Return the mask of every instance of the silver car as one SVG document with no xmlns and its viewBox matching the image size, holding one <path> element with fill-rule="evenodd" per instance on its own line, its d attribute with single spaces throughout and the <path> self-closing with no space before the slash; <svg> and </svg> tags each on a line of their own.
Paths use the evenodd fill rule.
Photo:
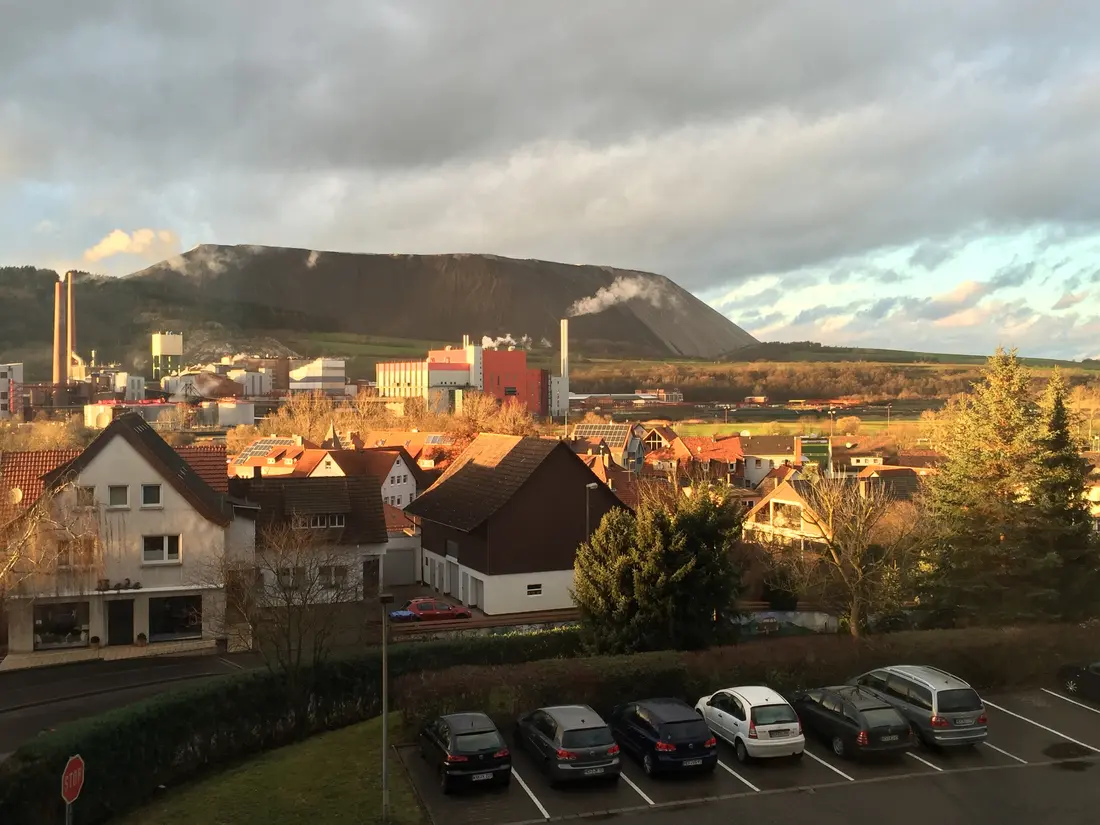
<svg viewBox="0 0 1100 825">
<path fill-rule="evenodd" d="M 541 708 L 517 720 L 516 744 L 531 755 L 543 767 L 551 784 L 574 780 L 603 778 L 617 780 L 621 771 L 619 750 L 609 727 L 593 709 L 587 706 L 571 705 Z"/>
<path fill-rule="evenodd" d="M 926 745 L 937 747 L 954 747 L 973 746 L 985 740 L 988 734 L 986 708 L 979 695 L 963 680 L 938 668 L 920 665 L 896 665 L 876 669 L 860 676 L 850 682 L 874 693 L 897 709 L 912 726 L 919 739 Z"/>
</svg>

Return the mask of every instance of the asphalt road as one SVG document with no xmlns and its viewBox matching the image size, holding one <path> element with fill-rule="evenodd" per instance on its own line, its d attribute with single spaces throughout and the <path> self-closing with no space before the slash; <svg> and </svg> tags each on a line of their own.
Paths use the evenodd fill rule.
<svg viewBox="0 0 1100 825">
<path fill-rule="evenodd" d="M 129 704 L 133 702 L 217 676 L 222 676 L 263 665 L 257 656 L 246 654 L 221 656 L 153 657 L 110 662 L 100 661 L 0 673 L 0 760 L 16 750 L 23 742 L 59 725 Z"/>
</svg>

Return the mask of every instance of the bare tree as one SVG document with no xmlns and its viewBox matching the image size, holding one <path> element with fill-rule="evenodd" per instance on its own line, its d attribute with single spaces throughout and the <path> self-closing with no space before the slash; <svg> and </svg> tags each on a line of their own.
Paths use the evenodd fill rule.
<svg viewBox="0 0 1100 825">
<path fill-rule="evenodd" d="M 0 489 L 0 524 L 0 610 L 6 609 L 6 598 L 17 597 L 33 602 L 36 598 L 87 593 L 101 587 L 106 552 L 111 536 L 111 525 L 92 498 L 88 489 L 69 483 L 44 493 L 38 500 L 24 506 L 20 491 L 10 488 Z"/>
<path fill-rule="evenodd" d="M 496 399 L 488 394 L 476 392 L 464 393 L 460 411 L 454 414 L 450 431 L 457 437 L 466 438 L 476 436 L 479 432 L 492 432 L 498 413 L 498 405 Z"/>
<path fill-rule="evenodd" d="M 286 672 L 292 685 L 299 674 L 329 657 L 349 629 L 357 634 L 361 629 L 361 612 L 353 607 L 363 601 L 362 563 L 353 548 L 339 545 L 332 539 L 341 531 L 320 521 L 324 516 L 306 516 L 288 524 L 269 526 L 258 530 L 255 548 L 231 547 L 202 574 L 203 583 L 225 587 L 226 610 L 215 633 L 259 652 L 272 669 Z"/>
<path fill-rule="evenodd" d="M 509 435 L 522 436 L 532 436 L 537 434 L 538 428 L 532 416 L 525 403 L 509 400 L 502 403 L 491 421 L 491 427 L 493 432 Z"/>
<path fill-rule="evenodd" d="M 849 435 L 858 435 L 863 421 L 857 416 L 845 416 L 840 418 L 836 422 L 836 428 L 838 433 Z"/>
<path fill-rule="evenodd" d="M 870 617 L 897 609 L 906 602 L 917 556 L 919 515 L 916 503 L 896 500 L 880 480 L 815 479 L 799 489 L 806 505 L 801 512 L 803 538 L 797 539 L 754 531 L 753 537 L 769 551 L 772 585 L 816 602 L 846 619 L 852 636 L 859 636 Z"/>
</svg>

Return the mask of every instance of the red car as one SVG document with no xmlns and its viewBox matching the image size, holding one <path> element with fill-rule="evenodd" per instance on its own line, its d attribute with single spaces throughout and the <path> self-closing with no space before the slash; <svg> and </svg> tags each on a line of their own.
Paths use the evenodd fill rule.
<svg viewBox="0 0 1100 825">
<path fill-rule="evenodd" d="M 431 598 L 419 598 L 408 601 L 400 610 L 392 611 L 389 615 L 391 621 L 397 622 L 466 619 L 472 618 L 472 613 L 468 608 L 454 605 Z"/>
</svg>

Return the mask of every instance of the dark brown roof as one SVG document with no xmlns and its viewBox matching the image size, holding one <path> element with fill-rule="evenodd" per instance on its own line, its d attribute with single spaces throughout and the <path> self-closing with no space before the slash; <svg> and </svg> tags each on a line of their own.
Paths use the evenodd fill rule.
<svg viewBox="0 0 1100 825">
<path fill-rule="evenodd" d="M 389 446 L 385 447 L 373 447 L 360 450 L 357 454 L 364 457 L 365 467 L 372 467 L 381 468 L 381 472 L 373 472 L 368 469 L 368 473 L 376 476 L 382 481 L 392 468 L 397 456 L 401 457 L 415 479 L 418 489 L 422 490 L 429 486 L 429 481 L 413 456 L 402 446 Z M 381 458 L 388 455 L 388 463 Z"/>
<path fill-rule="evenodd" d="M 893 457 L 886 459 L 886 463 L 895 466 L 918 468 L 937 468 L 945 461 L 945 456 L 935 451 L 921 451 L 911 451 L 900 453 Z"/>
<path fill-rule="evenodd" d="M 795 452 L 795 436 L 749 436 L 739 439 L 744 456 L 779 456 L 788 455 L 793 457 Z"/>
<path fill-rule="evenodd" d="M 565 450 L 576 459 L 580 460 L 564 442 L 534 437 L 480 434 L 433 485 L 404 509 L 406 513 L 430 521 L 447 525 L 467 533 L 477 528 L 508 502 L 552 452 L 557 449 Z"/>
<path fill-rule="evenodd" d="M 912 499 L 920 490 L 920 475 L 915 469 L 908 467 L 878 465 L 865 467 L 860 473 L 858 477 L 863 480 L 872 479 L 879 479 L 890 496 L 898 501 L 906 501 Z"/>
<path fill-rule="evenodd" d="M 373 477 L 362 476 L 304 478 L 283 476 L 230 479 L 230 490 L 233 495 L 259 505 L 260 509 L 256 524 L 259 528 L 290 524 L 297 517 L 325 514 L 345 515 L 345 524 L 336 540 L 343 544 L 383 544 L 388 540 L 388 534 L 379 485 Z"/>
<path fill-rule="evenodd" d="M 123 438 L 159 472 L 167 482 L 189 502 L 197 511 L 210 521 L 226 527 L 231 521 L 231 510 L 224 494 L 213 488 L 178 452 L 165 442 L 141 416 L 135 413 L 125 413 L 112 421 L 91 444 L 71 460 L 57 467 L 42 477 L 43 489 L 47 489 L 68 479 L 77 477 L 116 435 Z"/>
</svg>

